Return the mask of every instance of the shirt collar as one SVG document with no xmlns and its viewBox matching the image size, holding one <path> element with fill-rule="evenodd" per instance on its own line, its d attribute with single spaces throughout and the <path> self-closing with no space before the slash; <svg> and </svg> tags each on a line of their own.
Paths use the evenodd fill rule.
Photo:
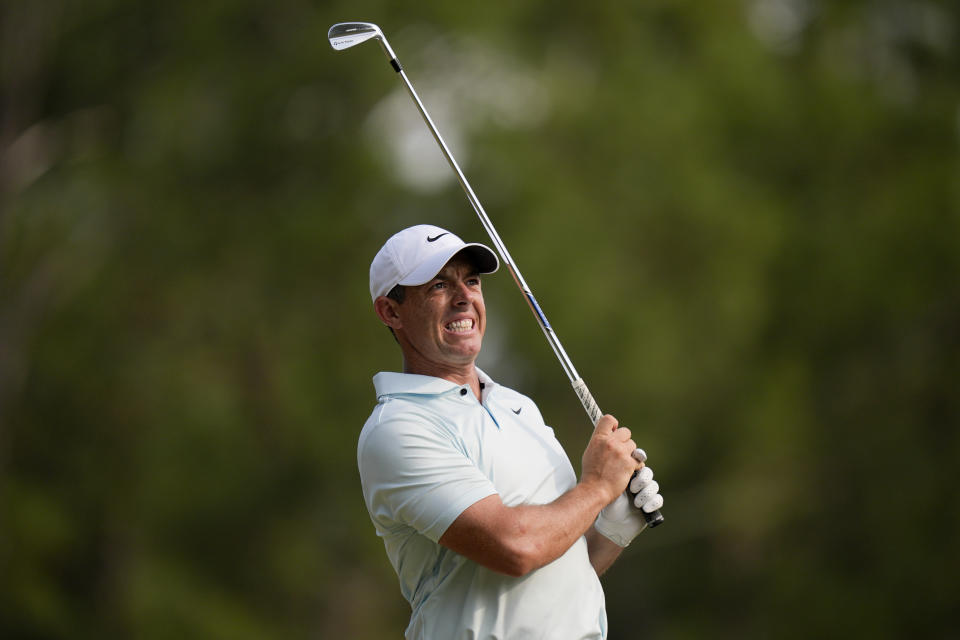
<svg viewBox="0 0 960 640">
<path fill-rule="evenodd" d="M 448 380 L 431 376 L 390 372 L 379 372 L 373 378 L 376 393 L 377 397 L 404 394 L 431 395 L 439 395 L 463 386 Z M 485 397 L 497 384 L 478 367 L 475 367 L 479 380 L 484 385 L 483 394 Z"/>
</svg>

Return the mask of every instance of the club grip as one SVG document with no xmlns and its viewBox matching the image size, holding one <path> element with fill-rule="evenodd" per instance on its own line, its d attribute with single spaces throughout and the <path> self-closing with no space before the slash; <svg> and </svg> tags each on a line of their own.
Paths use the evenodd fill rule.
<svg viewBox="0 0 960 640">
<path fill-rule="evenodd" d="M 582 378 L 578 378 L 571 383 L 575 392 L 580 400 L 582 405 L 593 425 L 595 427 L 603 415 L 593 397 Z"/>
</svg>

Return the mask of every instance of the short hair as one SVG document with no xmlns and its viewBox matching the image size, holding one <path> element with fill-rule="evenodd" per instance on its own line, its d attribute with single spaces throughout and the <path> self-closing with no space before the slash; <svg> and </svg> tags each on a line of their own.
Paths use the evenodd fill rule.
<svg viewBox="0 0 960 640">
<path fill-rule="evenodd" d="M 401 305 L 405 301 L 406 287 L 398 284 L 393 287 L 385 296 Z M 395 339 L 399 345 L 399 341 L 392 327 L 387 326 L 388 329 Z"/>
<path fill-rule="evenodd" d="M 386 297 L 397 302 L 398 304 L 402 304 L 405 299 L 406 287 L 398 284 L 393 287 L 386 295 Z"/>
</svg>

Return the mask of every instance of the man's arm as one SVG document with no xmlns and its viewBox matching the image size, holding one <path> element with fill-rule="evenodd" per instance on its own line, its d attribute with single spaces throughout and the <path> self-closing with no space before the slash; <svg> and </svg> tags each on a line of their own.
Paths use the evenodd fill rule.
<svg viewBox="0 0 960 640">
<path fill-rule="evenodd" d="M 617 429 L 617 421 L 611 416 L 604 416 L 598 423 L 583 456 L 581 481 L 572 489 L 547 505 L 522 505 L 511 507 L 504 505 L 498 495 L 491 495 L 473 504 L 460 514 L 439 540 L 441 544 L 492 570 L 512 576 L 522 576 L 560 557 L 582 536 L 593 529 L 593 524 L 600 510 L 623 492 L 638 464 L 631 454 L 636 447 L 627 429 Z M 598 563 L 612 552 L 596 540 L 594 546 L 599 554 L 596 563 L 591 556 L 592 564 L 605 570 L 616 556 Z"/>
</svg>

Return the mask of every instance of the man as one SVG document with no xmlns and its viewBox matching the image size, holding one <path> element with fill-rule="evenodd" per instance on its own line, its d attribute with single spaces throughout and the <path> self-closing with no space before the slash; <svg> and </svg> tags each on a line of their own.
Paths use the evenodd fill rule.
<svg viewBox="0 0 960 640">
<path fill-rule="evenodd" d="M 584 452 L 580 482 L 562 448 L 531 399 L 497 384 L 475 365 L 485 330 L 486 317 L 480 276 L 497 271 L 498 257 L 483 244 L 467 244 L 446 229 L 420 224 L 393 235 L 380 250 L 370 266 L 370 290 L 377 316 L 392 332 L 403 354 L 403 373 L 381 372 L 374 377 L 378 403 L 358 438 L 358 462 L 366 505 L 413 612 L 405 636 L 418 639 L 507 638 L 579 639 L 607 637 L 604 598 L 598 578 L 646 525 L 639 508 L 652 512 L 663 504 L 651 471 L 633 457 L 637 445 L 611 415 L 601 418 Z"/>
</svg>

